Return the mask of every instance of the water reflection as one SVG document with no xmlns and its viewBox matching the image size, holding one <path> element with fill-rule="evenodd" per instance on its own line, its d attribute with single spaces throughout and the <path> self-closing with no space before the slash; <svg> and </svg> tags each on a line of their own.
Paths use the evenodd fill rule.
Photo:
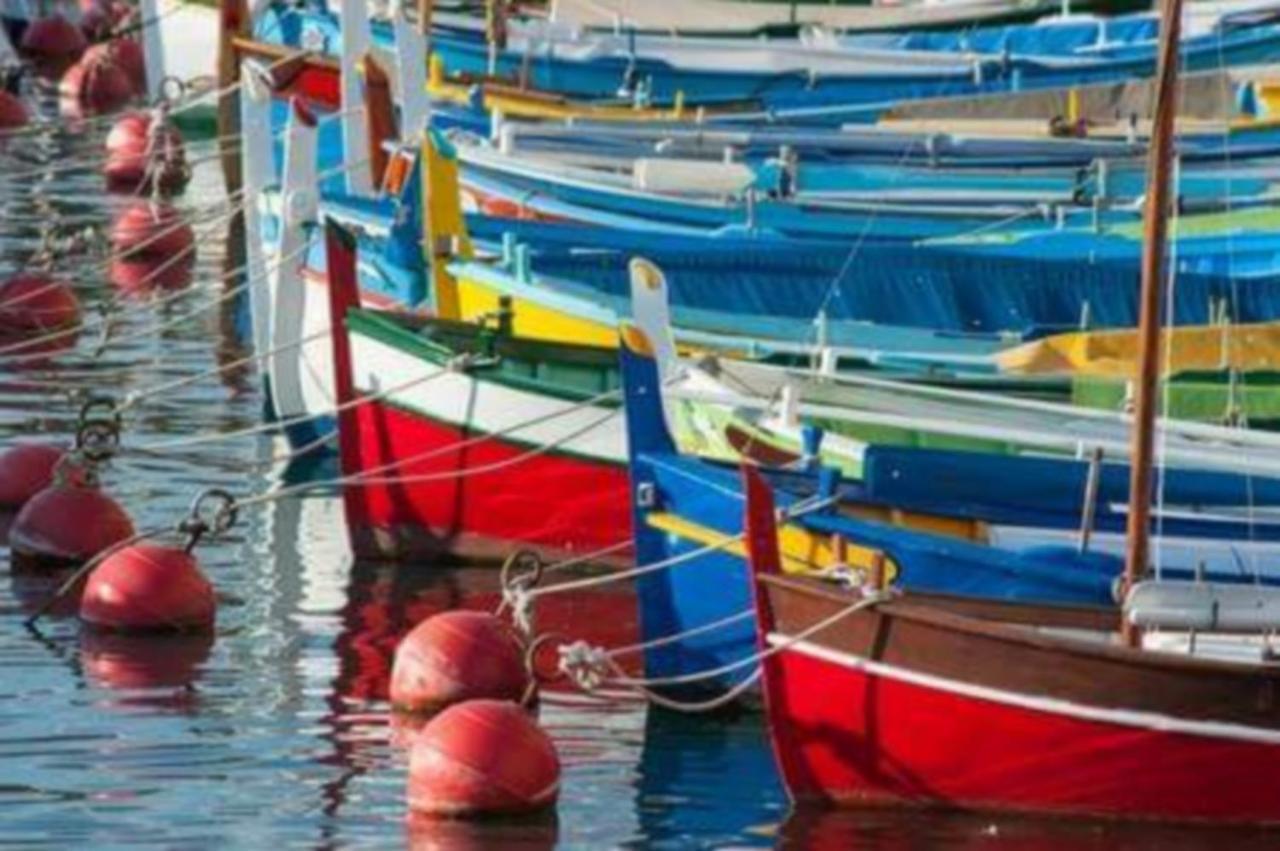
<svg viewBox="0 0 1280 851">
<path fill-rule="evenodd" d="M 637 844 L 671 847 L 737 845 L 771 845 L 773 831 L 786 809 L 786 800 L 776 772 L 763 716 L 759 711 L 690 716 L 655 708 L 647 713 L 644 748 L 638 772 L 636 802 L 643 841 Z"/>
<path fill-rule="evenodd" d="M 1278 834 L 1256 831 L 1229 831 L 1207 828 L 1040 818 L 1001 817 L 977 814 L 903 810 L 870 810 L 844 811 L 805 809 L 793 813 L 783 825 L 777 842 L 780 848 L 819 851 L 841 851 L 854 848 L 869 851 L 915 851 L 919 849 L 944 849 L 948 851 L 1023 851 L 1149 851 L 1196 851 L 1215 846 L 1239 851 L 1259 851 L 1277 848 Z"/>
</svg>

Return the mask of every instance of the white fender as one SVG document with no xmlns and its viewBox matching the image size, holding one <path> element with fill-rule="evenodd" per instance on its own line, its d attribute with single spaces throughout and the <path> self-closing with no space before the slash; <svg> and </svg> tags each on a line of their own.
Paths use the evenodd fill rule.
<svg viewBox="0 0 1280 851">
<path fill-rule="evenodd" d="M 426 73 L 427 55 L 425 39 L 419 28 L 407 19 L 405 0 L 396 0 L 393 11 L 394 33 L 397 55 L 396 68 L 397 80 L 400 97 L 400 140 L 407 142 L 417 139 L 425 130 L 429 118 L 430 106 L 426 88 Z"/>
<path fill-rule="evenodd" d="M 316 195 L 316 159 L 317 135 L 314 119 L 295 100 L 291 105 L 286 131 L 283 180 L 278 197 L 279 234 L 278 253 L 270 279 L 275 284 L 271 289 L 271 346 L 279 351 L 268 359 L 268 369 L 278 416 L 286 419 L 308 414 L 303 389 L 303 352 L 296 344 L 303 336 L 307 284 L 301 272 L 306 260 L 304 249 L 307 241 L 305 225 L 316 221 L 318 206 Z"/>
<path fill-rule="evenodd" d="M 361 80 L 359 76 L 358 64 L 369 49 L 370 40 L 366 0 L 341 0 L 341 106 L 342 112 L 341 121 L 344 161 L 347 166 L 345 177 L 347 192 L 353 195 L 372 196 L 373 188 L 370 170 L 370 154 L 366 129 L 367 115 L 357 109 L 364 105 Z"/>
<path fill-rule="evenodd" d="M 245 249 L 252 328 L 255 351 L 261 353 L 270 350 L 271 298 L 267 274 L 260 208 L 262 191 L 274 182 L 277 173 L 271 123 L 271 92 L 260 65 L 248 60 L 241 68 L 241 95 L 240 102 L 242 137 L 241 152 Z"/>
<path fill-rule="evenodd" d="M 162 85 L 166 75 L 164 59 L 164 46 L 162 32 L 162 21 L 157 0 L 139 0 L 139 9 L 142 22 L 142 44 L 144 59 L 148 102 L 153 104 L 158 103 L 162 95 Z"/>
</svg>

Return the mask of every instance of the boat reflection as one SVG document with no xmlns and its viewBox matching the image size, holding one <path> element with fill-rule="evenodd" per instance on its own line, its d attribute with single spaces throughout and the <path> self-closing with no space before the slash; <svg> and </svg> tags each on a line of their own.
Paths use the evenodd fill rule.
<svg viewBox="0 0 1280 851">
<path fill-rule="evenodd" d="M 861 851 L 903 851 L 928 848 L 946 851 L 1084 851 L 1103 849 L 1110 851 L 1195 851 L 1216 846 L 1239 851 L 1258 851 L 1276 848 L 1276 833 L 1249 830 L 1237 831 L 1202 827 L 1110 822 L 1075 819 L 1032 818 L 895 809 L 828 810 L 801 808 L 792 813 L 782 826 L 777 848 L 829 851 L 857 848 Z"/>
<path fill-rule="evenodd" d="M 786 813 L 787 801 L 775 768 L 762 712 L 737 710 L 735 714 L 687 715 L 652 707 L 647 713 L 643 752 L 638 771 L 636 805 L 645 841 L 663 847 L 772 846 L 777 824 Z"/>
</svg>

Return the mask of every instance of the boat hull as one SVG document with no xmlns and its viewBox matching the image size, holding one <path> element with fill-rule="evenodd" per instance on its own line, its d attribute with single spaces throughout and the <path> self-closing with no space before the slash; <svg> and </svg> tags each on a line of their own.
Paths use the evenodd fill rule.
<svg viewBox="0 0 1280 851">
<path fill-rule="evenodd" d="M 1280 822 L 1280 737 L 1266 742 L 1160 729 L 1157 718 L 1133 714 L 1126 724 L 1121 713 L 1089 713 L 1090 708 L 992 690 L 988 693 L 956 681 L 933 677 L 802 642 L 766 661 L 766 699 L 775 720 L 771 734 L 789 792 L 796 800 L 818 800 L 843 805 L 927 805 L 970 809 L 1015 810 L 1147 819 Z"/>
</svg>

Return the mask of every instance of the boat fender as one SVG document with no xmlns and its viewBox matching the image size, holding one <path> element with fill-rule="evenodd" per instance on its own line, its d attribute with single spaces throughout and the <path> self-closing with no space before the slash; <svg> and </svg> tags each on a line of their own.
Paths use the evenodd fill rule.
<svg viewBox="0 0 1280 851">
<path fill-rule="evenodd" d="M 634 161 L 633 188 L 645 191 L 664 193 L 734 195 L 743 193 L 755 183 L 755 172 L 745 164 L 661 158 L 639 158 Z"/>
<path fill-rule="evenodd" d="M 1134 584 L 1124 600 L 1124 614 L 1130 623 L 1145 628 L 1180 629 L 1219 632 L 1248 632 L 1273 631 L 1280 627 L 1280 587 L 1249 584 L 1225 584 L 1172 580 L 1149 580 Z"/>
</svg>

